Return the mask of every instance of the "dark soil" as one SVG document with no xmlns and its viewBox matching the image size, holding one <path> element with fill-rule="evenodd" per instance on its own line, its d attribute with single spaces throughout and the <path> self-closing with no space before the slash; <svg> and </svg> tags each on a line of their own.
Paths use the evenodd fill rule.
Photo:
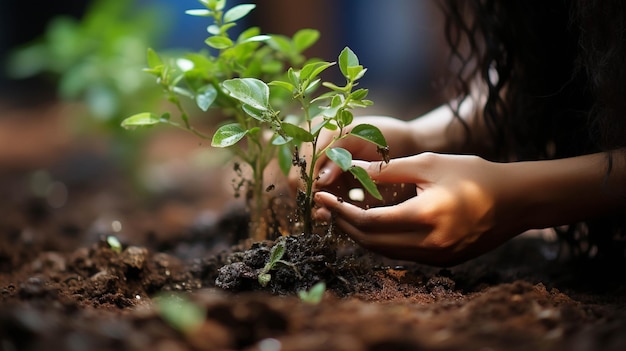
<svg viewBox="0 0 626 351">
<path fill-rule="evenodd" d="M 333 231 L 309 236 L 296 235 L 279 239 L 287 248 L 282 259 L 288 263 L 270 271 L 271 281 L 263 288 L 255 277 L 265 265 L 275 240 L 253 243 L 242 239 L 248 225 L 242 205 L 214 190 L 217 185 L 188 182 L 177 190 L 147 197 L 128 185 L 125 177 L 102 162 L 80 163 L 81 173 L 76 171 L 76 157 L 65 157 L 65 162 L 48 169 L 53 178 L 64 182 L 69 190 L 67 202 L 62 206 L 32 191 L 32 172 L 3 172 L 0 181 L 0 350 L 372 350 L 626 350 L 626 282 L 622 263 L 574 260 L 558 255 L 559 245 L 541 235 L 525 235 L 478 259 L 447 269 L 393 261 L 368 253 Z M 190 329 L 175 328 L 156 302 L 160 296 L 188 297 L 203 314 L 203 322 Z M 328 287 L 320 304 L 303 303 L 296 294 L 323 280 Z M 118 252 L 106 240 L 113 235 L 123 243 Z"/>
</svg>

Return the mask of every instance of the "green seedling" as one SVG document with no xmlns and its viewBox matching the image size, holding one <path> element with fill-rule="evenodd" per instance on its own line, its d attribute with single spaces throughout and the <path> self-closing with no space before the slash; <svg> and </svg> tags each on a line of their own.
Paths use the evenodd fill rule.
<svg viewBox="0 0 626 351">
<path fill-rule="evenodd" d="M 313 304 L 319 304 L 321 301 L 326 290 L 326 284 L 323 282 L 319 282 L 314 285 L 307 291 L 305 290 L 297 292 L 300 300 L 306 303 Z"/>
<path fill-rule="evenodd" d="M 317 161 L 324 154 L 342 169 L 351 173 L 374 198 L 383 199 L 377 188 L 364 168 L 352 165 L 352 155 L 345 149 L 333 146 L 337 141 L 349 137 L 357 137 L 372 143 L 383 156 L 388 154 L 387 142 L 379 129 L 369 124 L 360 124 L 353 127 L 349 133 L 344 130 L 352 124 L 354 117 L 351 109 L 372 105 L 371 101 L 367 99 L 368 89 L 355 89 L 366 70 L 359 62 L 358 58 L 353 51 L 346 47 L 340 54 L 338 59 L 340 71 L 346 80 L 345 85 L 339 86 L 329 82 L 322 82 L 318 76 L 328 68 L 334 66 L 335 62 L 314 62 L 306 64 L 300 70 L 289 68 L 286 80 L 278 80 L 268 83 L 252 78 L 239 78 L 226 81 L 223 84 L 229 95 L 242 103 L 242 109 L 252 118 L 270 126 L 269 130 L 273 131 L 272 144 L 282 147 L 278 157 L 281 168 L 286 174 L 293 165 L 300 167 L 301 177 L 305 184 L 305 189 L 300 191 L 298 206 L 302 211 L 301 218 L 304 224 L 304 233 L 312 233 L 311 211 L 313 204 L 312 196 L 315 179 L 313 172 Z M 272 105 L 272 91 L 269 87 L 279 87 L 287 91 L 300 106 L 303 115 L 293 123 L 282 117 L 280 110 Z M 234 125 L 227 128 L 218 130 L 216 136 L 221 139 L 227 139 L 234 143 L 245 134 L 255 132 L 238 126 L 237 132 L 233 131 Z M 335 131 L 335 136 L 331 142 L 323 147 L 318 147 L 318 139 L 323 129 Z M 312 151 L 308 162 L 298 154 L 299 147 L 304 143 L 308 143 Z M 325 93 L 313 98 L 315 92 L 321 85 L 329 90 Z M 382 157 L 386 162 L 388 158 Z"/>
<path fill-rule="evenodd" d="M 112 250 L 118 254 L 122 252 L 122 245 L 118 238 L 116 236 L 110 235 L 106 238 L 107 243 Z"/>
<path fill-rule="evenodd" d="M 150 48 L 147 55 L 148 67 L 145 71 L 155 76 L 157 81 L 176 110 L 174 114 L 180 116 L 179 120 L 174 120 L 170 112 L 162 113 L 144 112 L 128 117 L 121 125 L 128 129 L 164 124 L 184 129 L 201 138 L 210 140 L 213 147 L 228 148 L 251 169 L 251 180 L 241 184 L 246 186 L 245 193 L 251 216 L 251 238 L 262 241 L 267 235 L 267 228 L 263 216 L 266 207 L 263 173 L 270 161 L 276 157 L 277 146 L 266 138 L 266 132 L 272 126 L 255 117 L 254 110 L 260 108 L 253 101 L 236 99 L 231 93 L 232 79 L 241 78 L 248 82 L 280 80 L 286 75 L 286 67 L 300 67 L 308 61 L 302 53 L 317 41 L 320 32 L 310 29 L 299 30 L 291 37 L 262 34 L 258 27 L 246 28 L 236 37 L 230 35 L 228 31 L 237 25 L 237 21 L 246 16 L 256 7 L 252 4 L 241 4 L 226 10 L 226 0 L 198 0 L 205 8 L 186 11 L 189 15 L 207 17 L 211 24 L 206 28 L 210 36 L 205 40 L 208 50 L 171 57 L 163 57 Z M 186 110 L 187 101 L 193 101 L 200 111 L 218 110 L 220 116 L 225 115 L 232 118 L 219 128 L 213 136 L 206 135 L 192 125 L 191 116 Z M 289 110 L 294 101 L 289 94 L 273 87 L 272 105 L 283 111 Z M 267 94 L 263 96 L 253 96 L 264 104 L 269 103 Z"/>
<path fill-rule="evenodd" d="M 172 327 L 184 334 L 190 334 L 197 330 L 204 322 L 206 313 L 204 309 L 191 301 L 182 295 L 178 294 L 174 295 L 162 295 L 155 298 L 157 309 L 162 319 Z"/>
<path fill-rule="evenodd" d="M 265 287 L 271 281 L 271 276 L 270 271 L 278 268 L 279 265 L 283 265 L 288 266 L 294 269 L 297 274 L 299 275 L 296 267 L 292 263 L 282 260 L 282 258 L 285 252 L 285 244 L 284 240 L 280 239 L 275 243 L 270 252 L 270 256 L 268 261 L 264 267 L 258 271 L 258 281 L 261 286 Z"/>
</svg>

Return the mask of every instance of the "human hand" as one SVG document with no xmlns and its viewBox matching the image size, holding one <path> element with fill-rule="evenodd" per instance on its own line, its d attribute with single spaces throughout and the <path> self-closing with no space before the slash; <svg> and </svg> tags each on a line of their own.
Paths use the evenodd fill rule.
<svg viewBox="0 0 626 351">
<path fill-rule="evenodd" d="M 358 117 L 352 125 L 344 128 L 344 133 L 349 133 L 353 127 L 359 124 L 372 124 L 379 128 L 385 137 L 389 146 L 389 156 L 393 158 L 410 155 L 420 151 L 412 137 L 408 122 L 388 117 L 372 116 L 370 117 Z M 315 164 L 314 176 L 318 178 L 314 183 L 314 191 L 323 190 L 328 190 L 350 202 L 348 194 L 349 190 L 355 188 L 362 188 L 359 182 L 350 174 L 344 172 L 323 153 Z M 376 145 L 357 137 L 349 136 L 336 142 L 332 147 L 341 147 L 351 152 L 353 159 L 371 161 L 382 160 L 381 156 L 377 151 Z M 359 203 L 365 206 L 369 206 L 393 203 L 404 200 L 415 194 L 414 186 L 407 187 L 397 184 L 381 185 L 379 189 L 384 199 L 382 203 L 365 193 L 365 199 Z M 318 139 L 317 149 L 321 150 L 331 143 L 337 135 L 337 131 L 323 129 Z M 289 175 L 289 184 L 293 190 L 301 185 L 300 171 L 299 167 L 293 167 Z M 311 147 L 307 142 L 300 151 L 300 156 L 306 159 L 309 166 L 312 151 Z"/>
<path fill-rule="evenodd" d="M 416 196 L 392 206 L 364 209 L 348 203 L 327 192 L 318 192 L 313 200 L 321 207 L 314 213 L 317 219 L 329 220 L 331 212 L 338 227 L 362 246 L 391 258 L 416 261 L 434 265 L 447 266 L 459 263 L 489 251 L 522 231 L 516 218 L 519 214 L 515 200 L 507 189 L 514 186 L 503 164 L 494 163 L 475 156 L 448 155 L 429 153 L 423 153 L 415 156 L 391 160 L 387 165 L 376 161 L 371 163 L 355 161 L 357 165 L 362 166 L 377 183 L 411 183 L 417 186 Z"/>
</svg>

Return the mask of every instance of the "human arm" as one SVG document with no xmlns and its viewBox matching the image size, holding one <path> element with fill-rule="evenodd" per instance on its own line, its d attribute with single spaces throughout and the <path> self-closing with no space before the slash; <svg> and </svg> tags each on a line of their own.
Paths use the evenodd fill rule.
<svg viewBox="0 0 626 351">
<path fill-rule="evenodd" d="M 358 243 L 367 248 L 393 258 L 411 260 L 434 265 L 447 266 L 459 263 L 486 252 L 528 229 L 550 227 L 593 218 L 624 207 L 626 170 L 623 153 L 615 154 L 611 173 L 607 175 L 607 154 L 601 153 L 558 160 L 503 163 L 490 162 L 477 156 L 448 155 L 425 153 L 414 156 L 396 159 L 385 165 L 378 162 L 360 163 L 377 183 L 414 183 L 418 194 L 396 205 L 366 209 L 338 200 L 335 195 L 319 191 L 315 196 L 316 203 L 321 207 L 316 213 L 316 217 L 328 220 L 331 212 L 338 226 Z"/>
<path fill-rule="evenodd" d="M 482 154 L 490 147 L 483 123 L 475 106 L 476 99 L 468 98 L 461 104 L 456 117 L 449 105 L 443 105 L 411 121 L 406 121 L 389 117 L 377 116 L 357 117 L 352 125 L 343 130 L 348 134 L 352 127 L 359 124 L 372 124 L 379 128 L 388 142 L 390 159 L 408 156 L 427 151 L 449 153 L 469 153 Z M 327 189 L 345 197 L 345 192 L 352 187 L 358 185 L 350 176 L 342 177 L 343 171 L 325 156 L 321 155 L 316 164 L 314 174 L 318 177 L 314 185 L 315 190 Z M 344 148 L 351 152 L 354 159 L 370 161 L 376 161 L 381 159 L 375 145 L 356 137 L 347 137 L 336 142 L 333 146 Z M 336 132 L 323 130 L 319 137 L 317 144 L 317 150 L 322 149 L 332 142 L 336 136 Z M 297 168 L 293 168 L 289 176 L 289 181 L 293 188 L 298 186 L 300 178 Z M 310 160 L 311 148 L 302 149 L 300 153 Z"/>
</svg>

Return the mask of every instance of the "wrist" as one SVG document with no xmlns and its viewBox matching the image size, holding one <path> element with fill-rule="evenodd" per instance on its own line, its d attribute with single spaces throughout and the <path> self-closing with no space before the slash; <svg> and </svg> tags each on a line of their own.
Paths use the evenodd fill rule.
<svg viewBox="0 0 626 351">
<path fill-rule="evenodd" d="M 620 181 L 624 179 L 626 173 L 623 160 L 616 161 L 611 173 L 607 174 L 607 154 L 601 153 L 557 160 L 522 162 L 503 164 L 507 169 L 506 173 L 509 180 L 508 192 L 506 196 L 519 213 L 519 224 L 523 230 L 551 227 L 583 221 L 607 214 L 616 210 L 623 205 L 624 189 Z M 622 158 L 624 155 L 616 155 L 615 158 Z"/>
</svg>

